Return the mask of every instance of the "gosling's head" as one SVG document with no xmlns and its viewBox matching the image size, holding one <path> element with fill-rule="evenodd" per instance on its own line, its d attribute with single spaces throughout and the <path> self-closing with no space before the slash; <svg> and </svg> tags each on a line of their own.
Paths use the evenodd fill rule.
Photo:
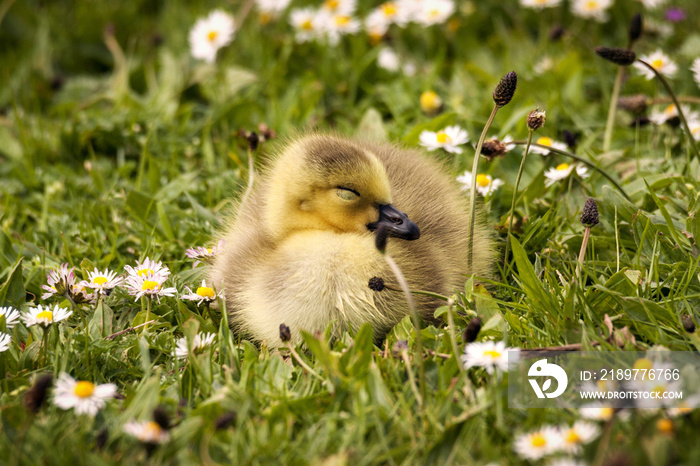
<svg viewBox="0 0 700 466">
<path fill-rule="evenodd" d="M 387 224 L 390 236 L 411 240 L 418 239 L 421 230 L 404 213 L 392 205 L 389 183 L 384 166 L 372 151 L 355 142 L 334 137 L 317 135 L 303 138 L 289 145 L 281 154 L 270 174 L 265 220 L 274 238 L 280 239 L 294 232 L 305 230 L 323 230 L 359 233 L 374 231 L 381 224 Z"/>
</svg>

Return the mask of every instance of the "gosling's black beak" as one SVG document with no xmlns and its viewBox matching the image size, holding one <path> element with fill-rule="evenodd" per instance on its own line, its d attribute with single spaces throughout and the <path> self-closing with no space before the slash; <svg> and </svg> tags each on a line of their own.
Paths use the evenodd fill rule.
<svg viewBox="0 0 700 466">
<path fill-rule="evenodd" d="M 368 224 L 367 227 L 370 231 L 375 231 L 380 224 L 386 225 L 390 236 L 408 240 L 417 240 L 420 236 L 420 229 L 415 223 L 408 219 L 407 215 L 390 204 L 379 206 L 379 221 Z"/>
</svg>

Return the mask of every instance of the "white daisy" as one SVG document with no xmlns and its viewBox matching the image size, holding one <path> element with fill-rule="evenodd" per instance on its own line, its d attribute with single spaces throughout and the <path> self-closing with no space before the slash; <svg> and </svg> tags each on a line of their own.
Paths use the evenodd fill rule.
<svg viewBox="0 0 700 466">
<path fill-rule="evenodd" d="M 638 0 L 647 8 L 648 8 L 652 9 L 657 8 L 667 2 L 667 0 Z"/>
<path fill-rule="evenodd" d="M 633 390 L 650 393 L 656 393 L 656 398 L 641 398 L 636 400 L 636 406 L 640 408 L 649 408 L 670 407 L 677 403 L 677 399 L 663 398 L 664 394 L 672 392 L 682 391 L 682 383 L 679 379 L 678 381 L 661 379 L 657 378 L 653 380 L 647 378 L 643 380 L 636 379 L 629 382 L 627 386 Z M 666 369 L 661 366 L 654 366 L 654 369 Z M 672 370 L 669 365 L 668 370 Z"/>
<path fill-rule="evenodd" d="M 513 364 L 519 357 L 519 349 L 506 347 L 504 342 L 485 341 L 481 342 L 470 343 L 465 346 L 464 354 L 461 359 L 466 368 L 475 367 L 484 367 L 489 374 L 492 374 L 496 368 L 507 372 L 509 364 Z"/>
<path fill-rule="evenodd" d="M 570 458 L 557 458 L 548 462 L 546 466 L 586 466 L 589 464 L 582 461 L 580 461 Z"/>
<path fill-rule="evenodd" d="M 163 288 L 163 284 L 168 278 L 158 274 L 153 275 L 149 274 L 144 276 L 133 275 L 126 277 L 127 292 L 135 297 L 135 301 L 145 296 L 149 298 L 157 298 L 158 300 L 163 296 L 174 296 L 177 291 L 175 287 Z"/>
<path fill-rule="evenodd" d="M 77 283 L 71 287 L 70 295 L 73 300 L 76 304 L 91 303 L 95 303 L 97 298 L 97 293 L 90 293 L 87 285 L 87 281 L 84 280 Z"/>
<path fill-rule="evenodd" d="M 4 352 L 8 350 L 11 342 L 11 335 L 0 332 L 0 353 Z"/>
<path fill-rule="evenodd" d="M 587 421 L 580 420 L 575 422 L 572 426 L 560 426 L 561 441 L 562 439 L 561 449 L 570 454 L 577 454 L 581 452 L 582 446 L 591 442 L 597 438 L 600 432 L 599 428 L 597 425 Z"/>
<path fill-rule="evenodd" d="M 164 430 L 160 425 L 153 421 L 146 421 L 140 422 L 136 421 L 132 421 L 125 424 L 122 429 L 126 433 L 136 438 L 143 443 L 154 445 L 164 443 L 168 441 L 170 437 L 168 431 Z"/>
<path fill-rule="evenodd" d="M 693 72 L 693 76 L 695 81 L 699 88 L 700 86 L 700 58 L 696 58 L 693 62 L 693 63 L 691 67 L 691 71 Z"/>
<path fill-rule="evenodd" d="M 378 44 L 387 32 L 390 24 L 385 18 L 381 11 L 374 10 L 364 19 L 364 27 L 372 44 Z"/>
<path fill-rule="evenodd" d="M 192 349 L 193 353 L 198 353 L 203 351 L 204 349 L 212 344 L 216 336 L 214 333 L 199 333 L 195 335 L 192 345 Z M 188 356 L 187 339 L 184 337 L 177 340 L 175 354 L 177 358 L 184 358 Z"/>
<path fill-rule="evenodd" d="M 394 72 L 399 70 L 401 64 L 398 56 L 394 50 L 389 47 L 382 47 L 379 52 L 377 58 L 377 65 L 382 68 L 388 71 Z"/>
<path fill-rule="evenodd" d="M 688 125 L 690 130 L 693 137 L 696 141 L 700 141 L 700 119 L 696 119 L 688 121 Z"/>
<path fill-rule="evenodd" d="M 75 285 L 76 281 L 74 273 L 74 267 L 69 268 L 69 263 L 64 263 L 54 270 L 51 270 L 47 275 L 47 285 L 42 285 L 42 288 L 47 292 L 42 295 L 42 300 L 45 300 L 55 295 L 63 295 L 67 290 L 71 290 L 74 285 Z"/>
<path fill-rule="evenodd" d="M 209 303 L 214 301 L 218 298 L 222 298 L 224 293 L 220 292 L 216 293 L 213 288 L 206 285 L 205 280 L 203 280 L 201 286 L 197 288 L 194 293 L 190 288 L 186 286 L 185 288 L 189 293 L 189 294 L 181 296 L 181 299 L 198 301 L 197 304 L 199 305 L 205 302 Z"/>
<path fill-rule="evenodd" d="M 324 32 L 330 45 L 337 45 L 341 36 L 356 33 L 360 30 L 361 24 L 358 20 L 347 15 L 339 14 L 335 14 L 327 17 L 324 21 Z"/>
<path fill-rule="evenodd" d="M 66 319 L 72 315 L 73 311 L 60 307 L 56 304 L 52 308 L 49 306 L 43 307 L 39 305 L 35 308 L 30 308 L 22 317 L 22 319 L 27 326 L 31 326 L 40 324 L 46 327 L 52 324 Z"/>
<path fill-rule="evenodd" d="M 77 414 L 86 414 L 93 416 L 104 407 L 107 401 L 115 396 L 117 388 L 114 384 L 105 384 L 97 385 L 88 381 L 77 381 L 66 373 L 61 373 L 56 383 L 53 400 L 55 405 L 65 410 L 73 408 Z"/>
<path fill-rule="evenodd" d="M 317 39 L 323 31 L 323 20 L 328 15 L 322 15 L 316 10 L 312 8 L 301 8 L 292 11 L 290 17 L 290 24 L 296 29 L 296 41 L 301 43 Z"/>
<path fill-rule="evenodd" d="M 93 289 L 98 293 L 103 293 L 107 290 L 110 290 L 122 284 L 124 279 L 108 269 L 106 269 L 101 273 L 96 267 L 93 272 L 88 272 L 88 280 L 84 282 L 84 286 Z"/>
<path fill-rule="evenodd" d="M 423 0 L 420 4 L 419 8 L 415 15 L 414 19 L 417 23 L 427 27 L 432 25 L 444 23 L 455 12 L 455 5 L 453 0 Z"/>
<path fill-rule="evenodd" d="M 671 104 L 660 111 L 653 111 L 649 117 L 650 120 L 657 125 L 661 125 L 669 121 L 679 117 L 678 109 L 675 104 Z M 681 109 L 687 121 L 697 120 L 700 116 L 697 112 L 692 111 L 690 107 L 686 105 L 681 105 Z"/>
<path fill-rule="evenodd" d="M 695 395 L 686 398 L 682 400 L 673 400 L 676 401 L 666 412 L 668 416 L 672 417 L 676 417 L 685 415 L 697 409 L 700 405 L 700 395 Z"/>
<path fill-rule="evenodd" d="M 567 178 L 575 169 L 578 176 L 582 178 L 586 178 L 589 176 L 587 167 L 580 164 L 576 164 L 570 165 L 566 163 L 562 163 L 553 168 L 551 168 L 546 171 L 544 175 L 547 179 L 545 182 L 545 187 L 549 187 L 557 182 Z"/>
<path fill-rule="evenodd" d="M 427 131 L 428 130 L 422 132 L 419 137 L 421 145 L 425 147 L 430 151 L 441 148 L 448 152 L 453 153 L 461 154 L 463 150 L 458 146 L 466 143 L 469 139 L 467 131 L 455 125 L 456 126 L 449 126 L 437 132 Z"/>
<path fill-rule="evenodd" d="M 579 408 L 579 413 L 583 418 L 601 421 L 606 421 L 612 418 L 615 413 L 615 408 L 599 403 L 592 403 Z"/>
<path fill-rule="evenodd" d="M 607 11 L 612 4 L 612 0 L 572 0 L 571 9 L 573 14 L 582 18 L 595 20 L 601 22 L 605 22 L 608 18 Z"/>
<path fill-rule="evenodd" d="M 0 307 L 0 316 L 4 318 L 5 328 L 9 329 L 14 327 L 19 321 L 20 315 L 19 311 L 10 306 L 6 307 Z"/>
<path fill-rule="evenodd" d="M 203 247 L 199 247 L 191 248 L 187 249 L 185 254 L 188 258 L 195 259 L 193 266 L 194 269 L 197 265 L 202 262 L 208 262 L 213 260 L 217 253 L 224 244 L 224 240 L 219 240 L 219 242 L 214 246 L 210 248 Z"/>
<path fill-rule="evenodd" d="M 410 77 L 415 75 L 417 70 L 415 63 L 411 61 L 407 61 L 402 68 L 403 74 L 409 77 Z"/>
<path fill-rule="evenodd" d="M 478 174 L 476 178 L 476 189 L 481 195 L 485 197 L 489 195 L 499 188 L 499 187 L 505 183 L 499 179 L 493 179 L 491 175 L 482 174 Z M 463 174 L 457 177 L 457 181 L 462 184 L 462 190 L 466 191 L 470 189 L 473 177 L 471 172 L 465 171 Z"/>
<path fill-rule="evenodd" d="M 566 151 L 568 146 L 564 143 L 554 140 L 549 137 L 544 136 L 537 139 L 535 143 L 541 146 L 546 146 L 546 147 L 542 147 L 532 144 L 529 151 L 543 155 L 547 155 L 551 152 L 547 147 Z"/>
<path fill-rule="evenodd" d="M 124 267 L 130 277 L 144 277 L 150 275 L 157 275 L 166 278 L 170 276 L 170 271 L 167 266 L 163 266 L 161 262 L 157 262 L 146 257 L 142 262 L 138 260 L 135 268 L 128 265 Z"/>
<path fill-rule="evenodd" d="M 520 5 L 527 8 L 540 9 L 548 8 L 557 6 L 561 4 L 561 0 L 520 0 Z"/>
<path fill-rule="evenodd" d="M 405 26 L 410 21 L 412 12 L 410 6 L 404 1 L 388 1 L 379 6 L 368 15 L 368 21 L 371 16 L 373 22 L 379 23 L 382 22 L 387 25 L 395 24 L 401 27 Z"/>
<path fill-rule="evenodd" d="M 287 8 L 291 0 L 254 0 L 259 14 L 259 20 L 261 24 L 266 24 L 275 19 Z"/>
<path fill-rule="evenodd" d="M 562 443 L 561 435 L 556 428 L 549 426 L 545 426 L 538 430 L 525 434 L 518 435 L 514 442 L 514 450 L 521 458 L 531 460 L 536 460 L 555 452 L 561 449 Z"/>
<path fill-rule="evenodd" d="M 213 63 L 216 59 L 216 55 L 219 49 L 229 44 L 232 40 L 236 29 L 233 16 L 221 10 L 213 10 L 207 17 L 199 19 L 192 28 L 189 34 L 189 40 L 192 56 L 197 59 L 201 59 L 209 63 Z"/>
<path fill-rule="evenodd" d="M 678 67 L 672 60 L 659 49 L 651 54 L 641 56 L 638 59 L 648 64 L 660 74 L 666 77 L 672 77 L 676 74 Z M 648 80 L 654 79 L 655 75 L 648 67 L 637 61 L 633 66 Z"/>
<path fill-rule="evenodd" d="M 354 14 L 356 6 L 357 0 L 325 0 L 321 7 L 321 11 L 328 13 L 332 15 L 337 15 L 350 16 Z"/>
</svg>

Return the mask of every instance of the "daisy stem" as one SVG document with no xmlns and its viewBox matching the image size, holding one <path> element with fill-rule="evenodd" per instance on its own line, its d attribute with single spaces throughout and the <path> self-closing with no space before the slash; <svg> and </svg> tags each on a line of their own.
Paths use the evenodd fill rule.
<svg viewBox="0 0 700 466">
<path fill-rule="evenodd" d="M 147 307 L 145 321 L 148 322 L 152 319 L 150 318 L 151 302 L 151 298 L 150 296 L 146 298 Z M 146 332 L 148 329 L 148 324 L 144 325 L 144 329 L 143 332 Z"/>
<path fill-rule="evenodd" d="M 492 123 L 499 108 L 498 105 L 495 105 L 480 136 L 477 146 L 473 162 L 472 171 L 472 180 L 470 188 L 471 220 L 469 228 L 468 247 L 469 252 L 468 257 L 468 265 L 470 270 L 473 262 L 474 244 L 474 226 L 476 218 L 476 180 L 479 160 L 481 155 L 482 147 L 487 133 Z"/>
<path fill-rule="evenodd" d="M 450 334 L 451 343 L 454 356 L 461 373 L 465 372 L 465 369 L 461 363 L 459 357 L 459 352 L 456 339 L 456 331 L 454 322 L 453 309 L 454 300 L 450 297 L 447 302 L 447 308 L 448 326 Z"/>
<path fill-rule="evenodd" d="M 91 356 L 89 350 L 89 336 L 88 325 L 86 317 L 84 313 L 78 307 L 75 302 L 70 295 L 68 291 L 63 294 L 71 304 L 71 309 L 80 316 L 81 321 L 84 329 L 85 347 L 84 352 L 87 357 L 88 361 L 88 367 L 92 367 Z"/>
<path fill-rule="evenodd" d="M 611 143 L 615 116 L 624 74 L 624 67 L 618 67 L 617 74 L 614 83 L 608 112 L 608 116 L 604 135 L 603 152 L 605 153 L 609 152 Z"/>
<path fill-rule="evenodd" d="M 676 96 L 666 78 L 653 67 L 641 59 L 636 60 L 651 70 L 663 85 L 671 98 L 677 110 L 679 118 L 680 118 L 689 143 L 693 151 L 696 158 L 700 160 L 700 153 L 696 144 L 692 133 L 688 125 L 687 121 Z"/>
<path fill-rule="evenodd" d="M 504 262 L 508 263 L 509 246 L 510 240 L 509 238 L 511 234 L 513 221 L 515 202 L 516 204 L 518 188 L 524 168 L 524 166 L 530 147 L 534 130 L 529 129 L 526 145 L 514 186 L 511 206 L 508 218 L 508 227 L 507 232 L 508 238 L 506 241 Z"/>
<path fill-rule="evenodd" d="M 42 339 L 42 344 L 41 355 L 40 360 L 42 364 L 46 364 L 47 353 L 48 347 L 48 338 L 49 340 L 48 331 L 49 327 L 45 326 L 42 325 L 43 336 Z"/>
</svg>

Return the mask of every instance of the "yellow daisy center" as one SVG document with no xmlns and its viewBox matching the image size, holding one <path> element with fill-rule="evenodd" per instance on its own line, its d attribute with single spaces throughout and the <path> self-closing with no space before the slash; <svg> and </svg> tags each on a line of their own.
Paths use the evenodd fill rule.
<svg viewBox="0 0 700 466">
<path fill-rule="evenodd" d="M 537 144 L 551 147 L 553 142 L 551 138 L 547 137 L 541 137 L 537 140 Z"/>
<path fill-rule="evenodd" d="M 673 115 L 676 113 L 676 109 L 675 104 L 670 104 L 672 105 L 667 106 L 663 113 L 666 115 Z"/>
<path fill-rule="evenodd" d="M 53 315 L 52 311 L 43 311 L 39 313 L 36 316 L 37 319 L 46 319 L 49 321 L 53 321 Z"/>
<path fill-rule="evenodd" d="M 673 423 L 674 422 L 669 419 L 659 419 L 657 422 L 657 430 L 662 433 L 671 433 L 673 430 Z"/>
<path fill-rule="evenodd" d="M 145 423 L 144 430 L 144 435 L 145 433 L 147 437 L 154 438 L 161 435 L 162 429 L 156 422 L 152 421 Z"/>
<path fill-rule="evenodd" d="M 664 386 L 662 385 L 657 385 L 659 386 L 655 386 L 651 391 L 656 393 L 660 395 L 666 392 L 666 390 Z"/>
<path fill-rule="evenodd" d="M 159 288 L 159 284 L 157 282 L 150 280 L 145 280 L 142 286 L 142 290 L 156 290 Z"/>
<path fill-rule="evenodd" d="M 451 142 L 451 138 L 444 132 L 438 132 L 436 136 L 438 143 L 444 144 L 447 143 Z"/>
<path fill-rule="evenodd" d="M 607 407 L 602 407 L 604 408 L 600 408 L 601 418 L 606 419 L 607 419 L 611 418 L 614 412 L 613 408 Z"/>
<path fill-rule="evenodd" d="M 590 11 L 598 8 L 598 2 L 594 0 L 591 0 L 585 3 L 585 9 Z"/>
<path fill-rule="evenodd" d="M 532 436 L 531 441 L 531 446 L 539 448 L 544 446 L 548 443 L 547 442 L 545 438 L 542 434 L 538 433 Z"/>
<path fill-rule="evenodd" d="M 429 14 L 430 17 L 436 17 L 440 14 L 440 10 L 436 9 L 434 9 L 430 11 Z"/>
<path fill-rule="evenodd" d="M 563 164 L 559 164 L 556 168 L 557 171 L 564 171 L 568 169 L 569 167 L 569 165 L 565 163 L 561 163 Z"/>
<path fill-rule="evenodd" d="M 326 0 L 324 3 L 324 4 L 328 9 L 333 10 L 337 9 L 339 5 L 339 1 L 337 0 Z"/>
<path fill-rule="evenodd" d="M 350 19 L 350 17 L 340 15 L 342 16 L 337 16 L 335 19 L 336 25 L 341 26 L 347 25 L 349 23 Z"/>
<path fill-rule="evenodd" d="M 99 285 L 103 285 L 104 283 L 108 282 L 108 279 L 104 277 L 100 276 L 98 276 L 93 279 L 93 284 Z"/>
<path fill-rule="evenodd" d="M 215 297 L 215 293 L 213 289 L 209 287 L 198 287 L 196 291 L 196 294 L 203 297 L 208 298 L 213 298 Z"/>
<path fill-rule="evenodd" d="M 482 186 L 480 187 L 485 187 L 489 186 L 490 182 L 487 175 L 482 174 L 478 174 L 480 175 L 477 175 L 476 180 L 477 185 Z M 492 353 L 499 354 L 493 351 L 489 351 L 484 354 L 487 354 Z"/>
<path fill-rule="evenodd" d="M 389 16 L 387 17 L 393 16 L 397 13 L 397 9 L 395 4 L 392 2 L 388 2 L 381 6 L 383 12 L 385 16 Z"/>
<path fill-rule="evenodd" d="M 657 70 L 661 68 L 662 67 L 664 63 L 663 59 L 659 59 L 661 58 L 653 60 L 651 63 L 650 63 L 653 68 Z"/>
<path fill-rule="evenodd" d="M 207 39 L 211 42 L 213 42 L 218 37 L 219 33 L 218 31 L 210 31 L 207 35 Z"/>
<path fill-rule="evenodd" d="M 484 355 L 488 356 L 494 359 L 501 357 L 501 353 L 497 351 L 494 350 L 484 351 Z M 477 178 L 477 184 L 478 182 L 478 176 Z"/>
<path fill-rule="evenodd" d="M 212 254 L 212 249 L 210 248 L 206 248 L 206 250 L 208 254 Z"/>
<path fill-rule="evenodd" d="M 88 381 L 80 381 L 75 384 L 74 392 L 78 397 L 85 398 L 90 397 L 93 393 L 95 388 L 94 384 Z"/>
<path fill-rule="evenodd" d="M 144 268 L 146 269 L 141 269 L 137 271 L 137 275 L 141 277 L 142 276 L 153 275 L 154 273 L 154 271 L 150 269 Z"/>
<path fill-rule="evenodd" d="M 269 13 L 265 12 L 261 12 L 260 14 L 259 12 L 259 21 L 262 25 L 266 25 L 267 24 L 271 21 L 272 17 Z"/>
<path fill-rule="evenodd" d="M 640 369 L 640 370 L 644 369 L 648 370 L 652 368 L 653 364 L 651 360 L 646 358 L 643 358 L 636 360 L 633 366 L 634 369 Z"/>
<path fill-rule="evenodd" d="M 572 429 L 567 432 L 567 433 L 565 437 L 566 442 L 569 443 L 578 443 L 582 440 L 581 439 L 577 432 L 573 429 Z"/>
<path fill-rule="evenodd" d="M 310 19 L 306 19 L 301 25 L 301 28 L 305 30 L 311 30 L 314 28 Z"/>
</svg>

